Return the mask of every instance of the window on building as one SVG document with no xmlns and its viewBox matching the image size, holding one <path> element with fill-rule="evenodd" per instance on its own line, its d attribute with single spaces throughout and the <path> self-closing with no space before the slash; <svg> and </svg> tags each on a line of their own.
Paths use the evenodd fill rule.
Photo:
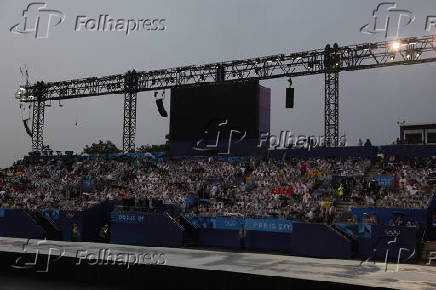
<svg viewBox="0 0 436 290">
<path fill-rule="evenodd" d="M 423 142 L 422 138 L 422 134 L 420 133 L 407 133 L 406 132 L 405 137 L 406 144 L 422 144 Z"/>
<path fill-rule="evenodd" d="M 428 132 L 427 135 L 427 144 L 436 144 L 436 132 Z"/>
</svg>

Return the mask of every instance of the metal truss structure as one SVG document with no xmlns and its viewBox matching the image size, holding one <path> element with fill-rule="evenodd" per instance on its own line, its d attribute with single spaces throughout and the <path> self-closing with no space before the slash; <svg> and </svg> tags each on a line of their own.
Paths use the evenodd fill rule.
<svg viewBox="0 0 436 290">
<path fill-rule="evenodd" d="M 178 87 L 200 86 L 220 82 L 238 82 L 250 80 L 263 80 L 286 77 L 290 78 L 321 74 L 325 74 L 325 138 L 327 146 L 337 146 L 339 138 L 339 72 L 361 70 L 393 66 L 418 64 L 436 61 L 436 35 L 421 37 L 415 37 L 372 43 L 365 43 L 347 46 L 329 45 L 322 49 L 291 53 L 273 55 L 269 56 L 201 65 L 195 65 L 148 71 L 131 71 L 126 74 L 122 74 L 99 77 L 94 77 L 47 83 L 40 82 L 20 88 L 17 98 L 22 102 L 34 102 L 32 134 L 32 142 L 33 150 L 40 151 L 43 147 L 44 102 L 52 100 L 62 100 L 114 94 L 124 94 L 123 150 L 126 152 L 135 149 L 136 107 L 137 92 L 162 90 Z"/>
</svg>

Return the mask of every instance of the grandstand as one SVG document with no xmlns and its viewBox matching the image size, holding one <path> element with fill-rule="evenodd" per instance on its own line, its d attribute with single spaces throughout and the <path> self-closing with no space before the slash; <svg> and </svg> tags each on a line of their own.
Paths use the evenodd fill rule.
<svg viewBox="0 0 436 290">
<path fill-rule="evenodd" d="M 387 156 L 384 160 L 373 158 L 330 156 L 326 158 L 313 156 L 308 158 L 290 157 L 286 160 L 275 159 L 263 160 L 251 158 L 202 158 L 170 159 L 163 157 L 151 157 L 147 154 L 126 155 L 118 154 L 118 156 L 75 156 L 27 157 L 1 172 L 0 179 L 1 208 L 31 212 L 83 212 L 107 203 L 111 204 L 110 208 L 125 212 L 166 213 L 176 220 L 183 216 L 194 219 L 194 217 L 285 220 L 327 224 L 361 222 L 364 217 L 372 224 L 417 226 L 427 224 L 424 212 L 428 210 L 432 199 L 432 179 L 436 165 L 434 156 L 422 157 Z M 410 211 L 422 211 L 421 216 L 415 215 L 403 219 L 384 213 L 377 216 L 375 209 L 395 209 L 398 214 Z M 287 150 L 292 155 L 299 150 Z M 107 219 L 102 225 L 111 223 Z"/>
<path fill-rule="evenodd" d="M 334 153 L 330 148 L 309 152 L 298 148 L 275 153 L 282 158 L 263 159 L 244 157 L 167 158 L 164 154 L 147 154 L 135 153 L 91 156 L 87 155 L 28 156 L 0 172 L 0 233 L 2 237 L 47 239 L 55 241 L 112 243 L 127 245 L 194 249 L 198 247 L 273 252 L 296 256 L 337 259 L 384 259 L 386 254 L 389 259 L 410 262 L 431 258 L 432 241 L 436 238 L 435 218 L 436 214 L 436 201 L 434 187 L 434 176 L 436 168 L 435 148 L 427 146 L 426 150 L 409 145 L 409 152 L 420 150 L 419 156 L 403 155 L 403 145 L 376 148 L 356 147 L 336 148 Z M 372 150 L 373 154 L 363 155 L 360 150 Z"/>
<path fill-rule="evenodd" d="M 401 136 L 391 145 L 374 146 L 372 142 L 392 142 L 392 125 L 397 117 L 420 121 L 431 118 L 434 89 L 428 76 L 436 59 L 436 21 L 433 15 L 412 23 L 428 10 L 422 5 L 416 12 L 396 3 L 379 3 L 360 24 L 364 4 L 300 3 L 281 1 L 272 5 L 253 1 L 214 4 L 182 3 L 138 4 L 107 4 L 107 12 L 90 19 L 102 5 L 89 2 L 76 21 L 88 19 L 70 31 L 78 39 L 58 33 L 74 18 L 72 6 L 49 3 L 27 3 L 6 38 L 7 74 L 16 61 L 27 61 L 40 70 L 32 77 L 25 64 L 20 70 L 22 79 L 13 98 L 19 105 L 21 121 L 17 123 L 29 138 L 29 150 L 15 145 L 12 130 L 1 134 L 8 168 L 0 169 L 0 289 L 21 289 L 16 281 L 30 284 L 30 289 L 64 288 L 70 281 L 73 289 L 135 289 L 146 288 L 181 289 L 357 289 L 364 288 L 436 289 L 436 152 L 436 124 L 397 121 Z M 362 40 L 354 44 L 337 36 L 354 38 L 343 19 L 358 19 Z M 416 23 L 426 24 L 427 35 L 404 37 L 399 32 L 407 26 L 416 35 Z M 115 123 L 116 112 L 108 109 L 112 96 L 120 96 L 120 123 Z M 86 145 L 82 153 L 71 152 L 83 146 L 86 132 L 87 143 L 106 137 L 113 140 Z M 400 80 L 398 75 L 387 70 L 410 70 L 405 76 L 420 81 Z M 146 19 L 132 19 L 144 13 L 167 13 L 168 20 L 152 14 Z M 304 81 L 310 77 L 322 81 L 322 91 Z M 152 144 L 165 134 L 165 145 L 139 145 L 140 140 Z M 5 114 L 0 124 L 7 128 L 15 116 Z M 89 124 L 103 116 L 103 111 L 112 117 L 95 126 Z M 116 37 L 126 27 L 127 47 Z M 153 101 L 141 104 L 138 97 L 149 93 Z M 154 35 L 145 47 L 140 34 Z M 345 14 L 347 5 L 357 12 L 357 17 Z M 115 141 L 114 126 L 120 126 L 119 143 Z M 69 101 L 77 104 L 55 115 Z M 346 82 L 346 93 L 350 98 L 342 98 L 342 82 Z M 147 24 L 162 23 L 162 29 L 154 30 Z M 6 76 L 1 86 L 11 93 Z M 430 103 L 422 104 L 414 99 L 419 95 Z M 374 81 L 381 80 L 382 89 L 374 89 Z M 25 37 L 45 44 L 39 45 L 24 41 Z M 316 47 L 301 49 L 306 40 Z M 79 101 L 96 100 L 85 108 Z M 215 31 L 209 25 L 215 20 L 220 29 Z M 362 72 L 360 78 L 347 77 L 357 71 Z M 75 131 L 68 136 L 61 135 L 73 126 Z M 256 51 L 275 54 L 253 56 Z M 196 44 L 191 35 L 203 37 Z M 99 40 L 108 32 L 108 42 Z M 340 101 L 349 107 L 340 111 Z M 272 134 L 272 129 L 281 130 L 279 135 Z M 109 5 L 119 8 L 109 13 Z M 9 37 L 22 37 L 19 43 Z M 232 33 L 241 26 L 243 33 Z M 300 91 L 292 85 L 305 86 Z M 239 40 L 241 47 L 233 46 Z"/>
</svg>

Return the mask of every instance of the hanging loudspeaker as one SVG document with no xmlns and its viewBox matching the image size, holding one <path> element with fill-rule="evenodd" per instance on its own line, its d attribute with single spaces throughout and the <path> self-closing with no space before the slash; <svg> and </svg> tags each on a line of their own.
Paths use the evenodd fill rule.
<svg viewBox="0 0 436 290">
<path fill-rule="evenodd" d="M 23 123 L 27 134 L 31 137 L 33 137 L 33 134 L 31 130 L 28 125 L 28 123 L 29 119 L 25 119 L 24 121 L 23 119 Z"/>
<path fill-rule="evenodd" d="M 294 88 L 286 88 L 286 108 L 294 108 Z"/>
<path fill-rule="evenodd" d="M 158 110 L 159 114 L 163 117 L 168 117 L 168 114 L 165 109 L 163 105 L 163 99 L 156 99 L 156 103 Z"/>
</svg>

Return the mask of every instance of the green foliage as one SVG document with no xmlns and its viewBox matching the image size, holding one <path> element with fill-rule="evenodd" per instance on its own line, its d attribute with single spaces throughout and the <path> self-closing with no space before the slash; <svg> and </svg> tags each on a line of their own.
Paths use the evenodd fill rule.
<svg viewBox="0 0 436 290">
<path fill-rule="evenodd" d="M 165 152 L 168 156 L 169 152 L 169 146 L 170 138 L 169 134 L 166 134 L 165 136 L 166 140 L 165 144 L 157 145 L 152 145 L 146 144 L 148 145 L 142 145 L 138 147 L 137 146 L 136 152 L 144 153 L 151 152 L 149 153 L 158 152 Z"/>
<path fill-rule="evenodd" d="M 148 145 L 142 145 L 137 148 L 136 151 L 141 153 L 145 153 L 150 152 L 150 153 L 155 152 L 167 152 L 169 148 L 168 148 L 166 144 L 158 145 L 152 145 L 146 144 Z"/>
<path fill-rule="evenodd" d="M 121 150 L 117 148 L 115 144 L 114 144 L 110 141 L 103 142 L 101 139 L 98 143 L 92 143 L 90 146 L 86 145 L 83 151 L 83 153 L 91 155 L 98 154 L 106 154 L 119 153 L 122 151 Z"/>
</svg>

